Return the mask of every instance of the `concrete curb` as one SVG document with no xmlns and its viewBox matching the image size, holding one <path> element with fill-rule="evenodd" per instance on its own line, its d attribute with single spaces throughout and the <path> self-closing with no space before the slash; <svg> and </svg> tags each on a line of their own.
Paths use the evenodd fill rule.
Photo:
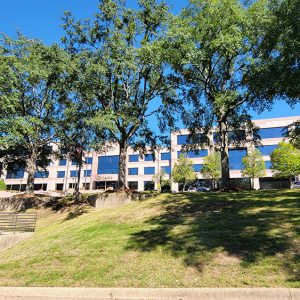
<svg viewBox="0 0 300 300">
<path fill-rule="evenodd" d="M 300 300 L 300 289 L 276 288 L 160 288 L 156 289 L 152 288 L 53 288 L 47 287 L 43 288 L 37 287 L 0 287 L 0 299 L 41 299 L 52 300 L 73 299 L 91 300 L 95 299 L 110 300 L 114 299 L 123 300 L 132 300 L 136 299 L 143 300 L 171 300 L 177 299 L 188 300 L 214 300 L 218 299 L 225 300 L 270 300 Z"/>
</svg>

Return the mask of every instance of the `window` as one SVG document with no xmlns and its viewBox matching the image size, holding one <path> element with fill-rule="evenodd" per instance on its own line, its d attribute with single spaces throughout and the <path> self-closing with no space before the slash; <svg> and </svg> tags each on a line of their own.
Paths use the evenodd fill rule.
<svg viewBox="0 0 300 300">
<path fill-rule="evenodd" d="M 183 145 L 188 143 L 188 135 L 178 135 L 177 138 L 177 145 Z"/>
<path fill-rule="evenodd" d="M 161 160 L 170 160 L 171 158 L 171 153 L 169 152 L 165 152 L 167 153 L 161 153 Z"/>
<path fill-rule="evenodd" d="M 66 166 L 67 162 L 67 160 L 65 159 L 60 159 L 59 162 L 59 166 Z"/>
<path fill-rule="evenodd" d="M 155 167 L 144 167 L 144 174 L 146 175 L 155 174 Z"/>
<path fill-rule="evenodd" d="M 266 170 L 267 169 L 272 169 L 272 165 L 271 161 L 265 161 Z"/>
<path fill-rule="evenodd" d="M 62 191 L 64 186 L 64 184 L 63 183 L 60 183 L 56 184 L 56 190 L 58 191 Z"/>
<path fill-rule="evenodd" d="M 193 164 L 193 168 L 195 172 L 200 172 L 202 168 L 202 164 Z"/>
<path fill-rule="evenodd" d="M 119 156 L 117 155 L 115 156 L 102 156 L 98 157 L 98 169 L 97 174 L 118 174 L 119 170 Z"/>
<path fill-rule="evenodd" d="M 70 177 L 77 177 L 78 175 L 78 171 L 76 170 L 71 170 L 70 173 Z"/>
<path fill-rule="evenodd" d="M 266 145 L 265 146 L 261 146 L 255 147 L 264 155 L 269 155 L 279 146 L 277 145 Z"/>
<path fill-rule="evenodd" d="M 128 168 L 128 175 L 138 175 L 138 168 Z"/>
<path fill-rule="evenodd" d="M 88 164 L 92 164 L 93 160 L 93 158 L 91 157 L 86 157 L 85 159 L 85 163 Z"/>
<path fill-rule="evenodd" d="M 134 190 L 138 190 L 138 182 L 136 181 L 129 181 L 128 184 L 128 188 Z"/>
<path fill-rule="evenodd" d="M 246 134 L 244 130 L 238 130 L 234 131 L 229 131 L 228 134 L 228 140 L 229 142 L 233 142 L 242 141 L 246 139 Z M 220 143 L 220 133 L 218 132 L 214 132 L 213 135 L 213 141 L 216 143 Z"/>
<path fill-rule="evenodd" d="M 139 155 L 137 154 L 133 154 L 135 155 L 129 155 L 129 162 L 138 162 L 139 160 Z"/>
<path fill-rule="evenodd" d="M 145 161 L 154 161 L 155 160 L 153 154 L 146 154 L 144 160 Z"/>
<path fill-rule="evenodd" d="M 239 170 L 243 169 L 243 166 L 242 161 L 243 157 L 247 155 L 247 149 L 243 148 L 239 148 L 241 149 L 229 149 L 229 168 L 232 170 Z"/>
<path fill-rule="evenodd" d="M 208 150 L 206 149 L 200 149 L 202 150 L 197 150 L 185 152 L 178 151 L 177 153 L 178 159 L 181 154 L 182 154 L 186 157 L 191 158 L 203 157 L 208 155 Z"/>
<path fill-rule="evenodd" d="M 162 166 L 161 169 L 162 170 L 167 174 L 171 174 L 171 167 L 169 166 Z"/>
<path fill-rule="evenodd" d="M 49 174 L 49 172 L 47 171 L 37 171 L 36 173 L 35 171 L 34 178 L 48 178 Z"/>
<path fill-rule="evenodd" d="M 192 141 L 189 141 L 189 135 L 178 135 L 177 138 L 177 145 L 183 145 L 195 143 L 204 143 L 208 141 L 208 140 L 207 136 L 203 133 L 197 133 L 199 134 L 195 134 L 192 138 L 191 136 Z"/>
<path fill-rule="evenodd" d="M 258 133 L 261 138 L 261 139 L 272 138 L 280 138 L 286 136 L 287 132 L 287 127 L 275 127 L 273 128 L 262 128 L 258 130 Z"/>
<path fill-rule="evenodd" d="M 147 190 L 154 190 L 155 185 L 154 184 L 152 181 L 144 181 L 144 188 L 145 192 Z"/>
<path fill-rule="evenodd" d="M 64 178 L 65 176 L 65 171 L 57 171 L 57 178 Z"/>
<path fill-rule="evenodd" d="M 91 177 L 92 170 L 84 170 L 84 177 Z"/>
<path fill-rule="evenodd" d="M 6 177 L 6 179 L 20 179 L 24 178 L 24 170 L 17 170 L 19 171 L 11 172 L 13 171 L 8 171 Z"/>
<path fill-rule="evenodd" d="M 76 167 L 77 163 L 77 162 L 72 160 L 72 165 L 75 165 Z"/>
<path fill-rule="evenodd" d="M 69 183 L 69 188 L 71 189 L 75 189 L 76 186 L 77 188 L 77 183 Z"/>
</svg>

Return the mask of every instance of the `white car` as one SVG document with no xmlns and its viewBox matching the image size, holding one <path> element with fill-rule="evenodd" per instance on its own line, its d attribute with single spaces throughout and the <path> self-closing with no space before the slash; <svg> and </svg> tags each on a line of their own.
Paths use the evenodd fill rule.
<svg viewBox="0 0 300 300">
<path fill-rule="evenodd" d="M 294 181 L 291 186 L 292 189 L 300 188 L 300 181 Z"/>
<path fill-rule="evenodd" d="M 198 188 L 197 186 L 197 191 L 203 192 L 207 192 L 210 191 L 210 188 L 203 186 L 199 186 Z"/>
<path fill-rule="evenodd" d="M 197 190 L 197 188 L 193 187 L 189 187 L 188 190 L 188 192 L 196 192 Z"/>
</svg>

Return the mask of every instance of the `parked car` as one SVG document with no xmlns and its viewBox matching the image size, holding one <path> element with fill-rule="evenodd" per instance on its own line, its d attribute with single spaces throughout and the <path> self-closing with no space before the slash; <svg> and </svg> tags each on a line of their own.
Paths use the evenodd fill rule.
<svg viewBox="0 0 300 300">
<path fill-rule="evenodd" d="M 291 186 L 292 189 L 300 188 L 300 181 L 294 181 Z"/>
<path fill-rule="evenodd" d="M 199 186 L 198 188 L 197 186 L 197 191 L 203 192 L 207 192 L 210 191 L 210 188 L 203 186 Z"/>
<path fill-rule="evenodd" d="M 197 188 L 195 187 L 189 187 L 187 191 L 190 192 L 196 192 L 197 190 Z"/>
</svg>

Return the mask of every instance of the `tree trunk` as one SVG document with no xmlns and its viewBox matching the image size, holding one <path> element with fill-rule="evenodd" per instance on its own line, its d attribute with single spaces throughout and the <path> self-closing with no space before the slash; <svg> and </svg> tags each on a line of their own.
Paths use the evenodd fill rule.
<svg viewBox="0 0 300 300">
<path fill-rule="evenodd" d="M 82 164 L 83 152 L 82 147 L 80 150 L 78 166 L 77 179 L 77 184 L 75 184 L 75 203 L 78 203 L 80 199 L 80 191 L 79 193 L 80 181 L 82 168 Z"/>
<path fill-rule="evenodd" d="M 34 194 L 34 177 L 37 167 L 36 168 L 37 155 L 35 150 L 32 150 L 30 157 L 29 156 L 26 162 L 26 171 L 28 175 L 27 181 L 25 194 L 31 195 Z"/>
<path fill-rule="evenodd" d="M 185 191 L 186 183 L 185 181 L 183 184 L 183 193 Z"/>
<path fill-rule="evenodd" d="M 128 145 L 125 142 L 120 144 L 120 148 L 119 165 L 118 184 L 118 188 L 122 190 L 126 189 L 127 187 L 127 171 L 126 173 L 127 152 Z"/>
<path fill-rule="evenodd" d="M 221 183 L 223 188 L 228 188 L 230 183 L 229 163 L 229 159 L 228 142 L 228 136 L 227 131 L 226 124 L 224 120 L 221 120 L 219 123 L 220 135 L 221 145 L 220 149 L 221 153 L 221 174 L 222 178 Z"/>
</svg>

